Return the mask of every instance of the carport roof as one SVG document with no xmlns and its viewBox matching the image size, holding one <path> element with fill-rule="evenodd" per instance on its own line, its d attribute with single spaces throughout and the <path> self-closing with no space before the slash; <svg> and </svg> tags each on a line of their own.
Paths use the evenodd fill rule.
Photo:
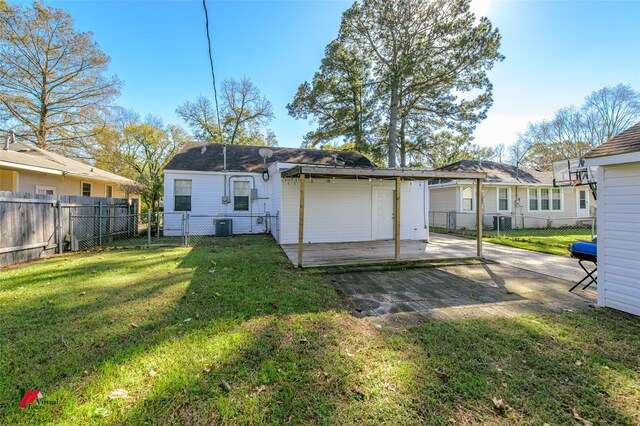
<svg viewBox="0 0 640 426">
<path fill-rule="evenodd" d="M 418 168 L 375 168 L 353 167 L 327 166 L 305 165 L 295 166 L 281 173 L 283 178 L 298 177 L 302 175 L 310 175 L 314 177 L 325 177 L 348 178 L 354 179 L 359 178 L 376 178 L 380 179 L 401 177 L 406 179 L 413 180 L 446 179 L 485 179 L 487 174 L 483 172 L 459 172 L 436 170 L 430 170 Z"/>
</svg>

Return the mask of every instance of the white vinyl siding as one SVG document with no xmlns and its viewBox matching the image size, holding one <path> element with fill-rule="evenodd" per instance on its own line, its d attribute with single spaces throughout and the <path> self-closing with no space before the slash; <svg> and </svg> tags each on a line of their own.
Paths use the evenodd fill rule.
<svg viewBox="0 0 640 426">
<path fill-rule="evenodd" d="M 372 218 L 373 202 L 372 194 L 375 188 L 394 190 L 394 182 L 378 180 L 370 182 L 366 179 L 355 180 L 351 179 L 336 179 L 334 184 L 325 179 L 312 178 L 306 181 L 305 190 L 304 243 L 373 241 L 373 222 Z M 429 199 L 422 182 L 403 182 L 401 196 L 401 239 L 414 240 L 427 239 L 428 235 L 425 223 Z M 280 244 L 298 243 L 299 193 L 300 185 L 298 179 L 286 179 L 281 182 L 282 186 L 282 210 L 280 220 Z"/>
<path fill-rule="evenodd" d="M 603 166 L 598 170 L 598 259 L 599 263 L 598 280 L 598 305 L 607 306 L 638 315 L 640 314 L 640 162 L 627 165 Z"/>
</svg>

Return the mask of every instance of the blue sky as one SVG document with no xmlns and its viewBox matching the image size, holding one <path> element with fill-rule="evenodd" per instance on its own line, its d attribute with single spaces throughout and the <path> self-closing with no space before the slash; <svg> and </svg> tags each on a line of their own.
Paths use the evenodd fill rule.
<svg viewBox="0 0 640 426">
<path fill-rule="evenodd" d="M 473 9 L 489 17 L 502 33 L 504 61 L 496 65 L 490 76 L 494 86 L 494 104 L 487 118 L 476 130 L 476 142 L 487 146 L 514 142 L 517 132 L 533 121 L 552 115 L 555 110 L 571 104 L 580 104 L 587 94 L 604 86 L 628 83 L 640 91 L 640 1 L 534 1 L 474 0 Z M 78 30 L 92 30 L 101 47 L 112 59 L 110 70 L 126 82 L 118 103 L 143 115 L 150 114 L 161 117 L 165 122 L 184 125 L 174 112 L 178 105 L 201 94 L 211 95 L 212 89 L 209 71 L 203 11 L 201 1 L 51 1 L 46 3 L 65 9 L 74 17 Z M 311 127 L 304 121 L 295 120 L 287 115 L 286 108 L 300 83 L 310 79 L 318 68 L 325 46 L 336 36 L 341 14 L 351 3 L 339 1 L 208 1 L 208 5 L 217 79 L 249 77 L 272 102 L 276 119 L 270 124 L 282 146 L 299 146 L 303 136 Z"/>
</svg>

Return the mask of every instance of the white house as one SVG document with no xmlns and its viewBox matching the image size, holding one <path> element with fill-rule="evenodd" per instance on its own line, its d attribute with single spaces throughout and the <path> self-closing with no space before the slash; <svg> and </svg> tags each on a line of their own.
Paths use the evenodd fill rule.
<svg viewBox="0 0 640 426">
<path fill-rule="evenodd" d="M 588 166 L 598 166 L 597 185 L 599 208 L 597 217 L 598 231 L 597 257 L 598 261 L 598 305 L 611 307 L 640 316 L 640 122 L 587 153 L 584 157 Z"/>
<path fill-rule="evenodd" d="M 485 226 L 493 226 L 493 215 L 511 216 L 511 227 L 519 228 L 547 226 L 550 221 L 553 226 L 571 225 L 595 216 L 596 202 L 588 186 L 554 187 L 553 174 L 549 172 L 516 167 L 511 165 L 489 161 L 462 160 L 443 167 L 437 170 L 464 172 L 484 172 L 488 175 L 483 184 L 483 221 Z M 475 222 L 476 198 L 472 180 L 442 180 L 431 182 L 430 188 L 431 208 L 431 219 L 434 226 L 441 227 L 451 226 L 451 215 L 447 212 L 455 212 L 455 228 L 473 227 Z"/>
<path fill-rule="evenodd" d="M 213 235 L 215 217 L 232 218 L 234 233 L 271 232 L 279 244 L 337 242 L 351 242 L 394 239 L 425 240 L 429 239 L 428 226 L 429 194 L 426 179 L 444 175 L 421 169 L 388 169 L 378 168 L 360 153 L 311 149 L 303 149 L 196 143 L 187 143 L 165 167 L 165 189 L 164 206 L 166 235 L 180 235 L 184 212 L 188 212 L 188 230 L 190 234 Z M 484 178 L 485 174 L 448 173 L 447 177 Z"/>
</svg>

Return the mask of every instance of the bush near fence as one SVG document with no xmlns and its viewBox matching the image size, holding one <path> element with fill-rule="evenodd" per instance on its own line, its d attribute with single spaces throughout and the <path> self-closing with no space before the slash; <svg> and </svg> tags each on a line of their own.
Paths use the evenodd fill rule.
<svg viewBox="0 0 640 426">
<path fill-rule="evenodd" d="M 87 248 L 115 238 L 123 237 L 123 223 L 121 217 L 126 215 L 132 216 L 138 213 L 138 200 L 119 199 L 96 197 L 46 195 L 23 192 L 0 192 L 0 267 L 31 260 L 66 251 Z M 132 236 L 138 233 L 137 219 L 128 219 L 128 234 Z M 80 222 L 82 217 L 96 216 L 96 220 Z"/>
</svg>

